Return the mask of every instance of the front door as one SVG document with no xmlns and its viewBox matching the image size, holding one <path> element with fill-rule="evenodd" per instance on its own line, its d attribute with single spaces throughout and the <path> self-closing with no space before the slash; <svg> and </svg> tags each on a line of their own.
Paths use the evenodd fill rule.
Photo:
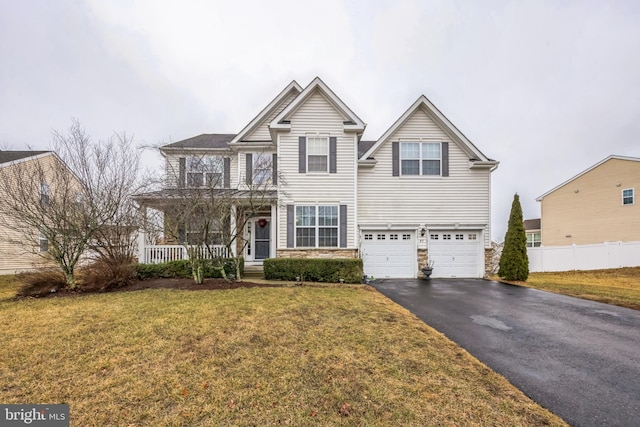
<svg viewBox="0 0 640 427">
<path fill-rule="evenodd" d="M 253 226 L 254 233 L 253 234 L 253 250 L 254 260 L 262 260 L 270 257 L 270 220 L 262 218 L 254 221 Z"/>
</svg>

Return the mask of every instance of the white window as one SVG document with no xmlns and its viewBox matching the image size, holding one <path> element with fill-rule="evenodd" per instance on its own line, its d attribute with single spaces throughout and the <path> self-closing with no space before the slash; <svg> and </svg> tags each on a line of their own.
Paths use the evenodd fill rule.
<svg viewBox="0 0 640 427">
<path fill-rule="evenodd" d="M 252 183 L 255 185 L 268 184 L 272 184 L 273 159 L 273 155 L 269 153 L 254 153 L 252 156 Z"/>
<path fill-rule="evenodd" d="M 365 234 L 364 236 L 364 240 L 373 240 L 373 235 L 371 234 Z"/>
<path fill-rule="evenodd" d="M 194 188 L 202 187 L 215 188 L 223 188 L 223 176 L 224 162 L 222 158 L 209 156 L 199 157 L 192 156 L 187 158 L 187 168 L 186 172 L 187 182 L 187 187 Z"/>
<path fill-rule="evenodd" d="M 377 240 L 386 240 L 386 234 L 378 234 L 377 236 Z"/>
<path fill-rule="evenodd" d="M 533 232 L 529 233 L 526 233 L 526 246 L 529 247 L 540 247 L 541 245 L 541 236 L 540 232 Z"/>
<path fill-rule="evenodd" d="M 44 206 L 49 206 L 50 202 L 50 186 L 46 183 L 41 183 L 40 190 L 40 202 L 41 206 L 46 207 Z"/>
<path fill-rule="evenodd" d="M 437 176 L 441 175 L 441 144 L 438 142 L 402 142 L 400 145 L 400 153 L 401 175 L 426 175 Z"/>
<path fill-rule="evenodd" d="M 313 136 L 311 137 L 307 137 L 307 171 L 312 172 L 328 172 L 329 156 L 329 137 L 324 137 Z"/>
<path fill-rule="evenodd" d="M 398 234 L 390 234 L 390 240 L 398 240 Z"/>
<path fill-rule="evenodd" d="M 296 206 L 296 247 L 338 247 L 338 206 Z"/>
<path fill-rule="evenodd" d="M 49 249 L 49 243 L 47 237 L 41 232 L 39 236 L 39 252 L 47 252 Z"/>
<path fill-rule="evenodd" d="M 430 239 L 433 240 L 437 240 L 439 239 L 439 235 L 437 234 L 430 234 Z"/>
<path fill-rule="evenodd" d="M 468 234 L 468 240 L 475 240 L 477 239 L 477 235 L 475 234 Z"/>
<path fill-rule="evenodd" d="M 622 190 L 622 204 L 625 205 L 633 205 L 634 203 L 634 190 L 635 189 L 631 188 L 630 189 L 626 189 Z"/>
<path fill-rule="evenodd" d="M 451 240 L 451 234 L 443 234 L 443 240 Z"/>
<path fill-rule="evenodd" d="M 403 234 L 403 240 L 411 240 L 411 234 Z"/>
<path fill-rule="evenodd" d="M 456 234 L 455 236 L 455 240 L 462 240 L 464 239 L 464 235 L 462 234 Z"/>
</svg>

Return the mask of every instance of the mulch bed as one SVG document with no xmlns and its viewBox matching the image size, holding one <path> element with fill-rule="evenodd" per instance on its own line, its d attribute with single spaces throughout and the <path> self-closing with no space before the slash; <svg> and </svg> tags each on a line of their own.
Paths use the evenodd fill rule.
<svg viewBox="0 0 640 427">
<path fill-rule="evenodd" d="M 150 289 L 167 289 L 190 290 L 225 290 L 243 288 L 266 287 L 277 287 L 285 285 L 264 283 L 258 283 L 247 281 L 227 281 L 223 279 L 205 279 L 202 284 L 196 284 L 192 279 L 186 278 L 158 278 L 160 279 L 139 280 L 133 281 L 127 284 L 107 289 L 102 289 L 84 285 L 72 290 L 67 288 L 55 289 L 51 289 L 51 286 L 39 286 L 26 290 L 22 289 L 24 293 L 18 295 L 18 298 L 28 297 L 39 298 L 62 297 L 68 297 L 99 293 L 123 292 Z"/>
</svg>

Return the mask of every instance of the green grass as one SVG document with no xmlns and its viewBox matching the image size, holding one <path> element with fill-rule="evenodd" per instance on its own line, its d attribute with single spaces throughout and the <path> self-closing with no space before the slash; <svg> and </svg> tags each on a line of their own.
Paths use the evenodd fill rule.
<svg viewBox="0 0 640 427">
<path fill-rule="evenodd" d="M 578 271 L 547 273 L 530 273 L 528 280 L 524 282 L 516 282 L 521 285 L 548 291 L 635 309 L 640 309 L 640 267 L 584 271 Z"/>
<path fill-rule="evenodd" d="M 359 286 L 317 287 L 248 288 L 225 291 L 194 291 L 150 290 L 63 298 L 12 300 L 0 297 L 0 322 L 3 326 L 3 350 L 0 354 L 0 403 L 69 403 L 71 412 L 71 425 L 298 425 L 494 425 L 509 426 L 564 425 L 562 421 L 527 398 L 505 380 L 405 310 L 368 287 Z M 7 297 L 12 284 L 0 281 L 0 295 Z"/>
</svg>

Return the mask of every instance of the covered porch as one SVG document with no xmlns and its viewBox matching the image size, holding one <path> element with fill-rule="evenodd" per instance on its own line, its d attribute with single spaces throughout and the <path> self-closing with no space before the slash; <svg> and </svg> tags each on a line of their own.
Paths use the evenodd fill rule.
<svg viewBox="0 0 640 427">
<path fill-rule="evenodd" d="M 276 226 L 277 208 L 275 197 L 262 199 L 259 203 L 243 196 L 242 192 L 236 192 L 232 201 L 218 210 L 206 210 L 201 214 L 193 216 L 193 203 L 188 199 L 180 200 L 179 192 L 163 190 L 158 192 L 144 194 L 136 197 L 140 207 L 141 214 L 146 218 L 150 217 L 149 210 L 154 210 L 160 214 L 156 217 L 155 224 L 143 227 L 139 232 L 138 247 L 138 258 L 140 263 L 161 263 L 180 260 L 188 260 L 191 252 L 197 250 L 198 256 L 206 259 L 239 257 L 244 257 L 245 265 L 262 265 L 263 259 L 276 256 Z M 201 225 L 203 217 L 208 225 L 205 232 L 199 227 L 192 224 Z M 182 213 L 191 211 L 191 215 L 182 216 Z"/>
</svg>

